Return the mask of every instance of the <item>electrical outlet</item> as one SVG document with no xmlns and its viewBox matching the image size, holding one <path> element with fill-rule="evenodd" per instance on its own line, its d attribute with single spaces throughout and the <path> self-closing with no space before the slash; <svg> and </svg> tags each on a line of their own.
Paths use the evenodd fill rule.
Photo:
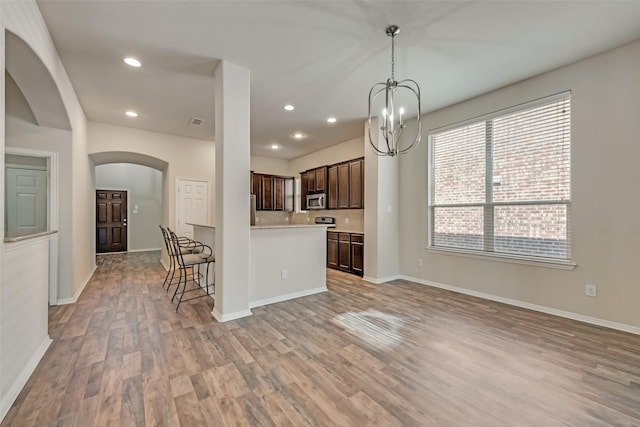
<svg viewBox="0 0 640 427">
<path fill-rule="evenodd" d="M 423 259 L 419 258 L 418 260 L 417 258 L 417 266 L 419 267 L 423 267 Z"/>
<path fill-rule="evenodd" d="M 286 280 L 288 277 L 288 271 L 285 269 L 284 268 L 281 272 L 281 278 L 282 280 Z"/>
<path fill-rule="evenodd" d="M 588 284 L 586 284 L 585 287 L 585 292 L 586 296 L 592 297 L 596 297 L 597 295 L 597 290 L 596 285 Z"/>
</svg>

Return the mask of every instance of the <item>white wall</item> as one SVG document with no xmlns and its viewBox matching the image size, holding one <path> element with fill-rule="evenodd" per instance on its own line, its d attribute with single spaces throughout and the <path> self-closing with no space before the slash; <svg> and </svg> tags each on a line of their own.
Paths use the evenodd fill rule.
<svg viewBox="0 0 640 427">
<path fill-rule="evenodd" d="M 640 178 L 638 136 L 640 132 L 640 41 L 424 116 L 424 141 L 417 151 L 400 159 L 401 255 L 401 273 L 407 276 L 461 288 L 467 291 L 481 293 L 634 327 L 640 327 L 640 288 L 637 276 L 637 263 L 640 258 L 640 199 L 637 188 Z M 573 257 L 578 266 L 572 271 L 434 253 L 425 250 L 427 243 L 427 130 L 464 120 L 566 90 L 572 90 L 572 227 Z M 598 298 L 585 297 L 586 283 L 598 285 Z M 417 267 L 417 258 L 424 258 L 424 268 Z"/>
<path fill-rule="evenodd" d="M 90 277 L 94 267 L 94 234 L 89 226 L 93 221 L 93 210 L 88 201 L 92 200 L 93 178 L 86 150 L 86 119 L 35 1 L 0 2 L 0 67 L 6 68 L 5 34 L 7 30 L 20 37 L 32 50 L 49 72 L 64 105 L 72 131 L 71 139 L 72 153 L 70 157 L 71 187 L 59 189 L 70 193 L 71 201 L 69 207 L 71 232 L 66 235 L 71 241 L 71 251 L 65 253 L 61 252 L 60 256 L 71 260 L 71 282 L 68 290 L 70 295 L 77 296 Z M 0 350 L 0 369 L 3 373 L 8 369 L 16 373 L 16 381 L 7 388 L 8 377 L 1 374 L 0 418 L 4 417 L 17 394 L 28 378 L 48 345 L 47 324 L 40 319 L 47 316 L 46 306 L 35 308 L 33 304 L 25 305 L 24 301 L 47 300 L 47 275 L 38 276 L 38 290 L 34 290 L 29 268 L 12 262 L 3 243 L 0 250 L 2 305 L 0 312 L 0 331 L 2 343 Z M 0 221 L 0 239 L 4 239 L 4 195 L 5 97 L 4 72 L 0 84 L 0 139 Z M 38 348 L 24 347 L 24 352 L 18 356 L 6 349 L 22 345 L 24 337 L 21 330 L 7 329 L 18 320 L 22 319 L 21 328 L 27 328 L 34 337 L 43 338 Z M 39 310 L 26 318 L 18 317 L 20 310 L 29 312 Z M 7 294 L 9 277 L 14 291 Z M 61 286 L 58 296 L 65 297 Z"/>
<path fill-rule="evenodd" d="M 269 157 L 250 155 L 250 163 L 251 171 L 257 173 L 286 176 L 293 176 L 290 171 L 290 163 L 288 160 L 272 158 Z"/>
<path fill-rule="evenodd" d="M 19 120 L 14 117 L 6 116 L 6 137 L 5 141 L 6 147 L 12 147 L 54 152 L 58 153 L 58 184 L 59 188 L 58 197 L 58 240 L 59 254 L 58 277 L 58 299 L 73 298 L 76 288 L 73 281 L 73 269 L 72 244 L 73 221 L 71 185 L 72 176 L 71 139 L 71 131 L 40 127 L 33 124 Z"/>
<path fill-rule="evenodd" d="M 128 250 L 132 251 L 161 249 L 163 242 L 158 225 L 162 223 L 162 195 L 163 173 L 150 167 L 126 163 L 113 163 L 111 164 L 99 165 L 95 167 L 95 175 L 96 189 L 127 190 L 128 200 L 127 230 L 128 234 Z"/>
<path fill-rule="evenodd" d="M 117 152 L 138 153 L 159 159 L 168 164 L 167 168 L 164 172 L 163 208 L 162 223 L 170 227 L 175 228 L 176 207 L 175 203 L 176 189 L 176 178 L 209 181 L 210 218 L 210 222 L 214 221 L 215 202 L 213 193 L 215 174 L 215 146 L 213 142 L 129 128 L 94 122 L 89 122 L 88 127 L 89 153 Z M 125 157 L 120 157 L 119 162 L 133 161 Z"/>
<path fill-rule="evenodd" d="M 12 244 L 5 248 L 5 261 L 10 268 L 3 268 L 1 272 L 2 288 L 0 302 L 0 310 L 2 314 L 2 324 L 0 328 L 0 379 L 0 419 L 4 416 L 51 342 L 48 333 L 47 286 L 48 282 L 49 236 Z"/>
<path fill-rule="evenodd" d="M 322 166 L 336 163 L 362 157 L 364 156 L 364 137 L 359 137 L 304 156 L 299 157 L 290 161 L 289 166 L 290 174 L 288 175 L 299 177 L 300 172 Z"/>
</svg>

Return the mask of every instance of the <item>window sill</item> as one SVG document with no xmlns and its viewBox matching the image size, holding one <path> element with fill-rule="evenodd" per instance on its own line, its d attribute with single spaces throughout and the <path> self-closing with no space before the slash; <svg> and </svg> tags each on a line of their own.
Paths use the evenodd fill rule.
<svg viewBox="0 0 640 427">
<path fill-rule="evenodd" d="M 566 270 L 574 270 L 577 264 L 573 261 L 546 259 L 535 258 L 533 257 L 497 254 L 482 253 L 473 251 L 468 251 L 453 249 L 426 247 L 427 252 L 439 254 L 464 257 L 468 258 L 510 263 L 526 265 L 547 268 Z"/>
</svg>

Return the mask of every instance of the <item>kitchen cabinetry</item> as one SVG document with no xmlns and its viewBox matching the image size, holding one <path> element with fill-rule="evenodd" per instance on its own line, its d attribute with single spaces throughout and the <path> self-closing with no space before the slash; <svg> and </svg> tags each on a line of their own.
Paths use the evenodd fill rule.
<svg viewBox="0 0 640 427">
<path fill-rule="evenodd" d="M 328 209 L 338 209 L 338 168 L 336 165 L 328 167 L 328 177 L 326 201 L 326 205 Z"/>
<path fill-rule="evenodd" d="M 339 233 L 335 232 L 327 231 L 327 267 L 331 268 L 338 269 L 339 259 L 339 254 L 338 256 L 339 249 L 339 245 L 338 241 L 339 237 Z"/>
<path fill-rule="evenodd" d="M 261 192 L 262 193 L 261 198 L 262 201 L 261 210 L 273 210 L 274 206 L 274 197 L 273 185 L 274 177 L 270 175 L 262 175 Z"/>
<path fill-rule="evenodd" d="M 301 172 L 302 201 L 306 207 L 306 194 L 320 193 L 324 192 L 326 196 L 326 209 L 360 209 L 364 208 L 364 159 L 361 158 L 309 170 Z"/>
<path fill-rule="evenodd" d="M 316 193 L 320 193 L 325 192 L 326 170 L 326 166 L 315 168 L 301 173 L 303 184 L 303 188 L 306 188 L 307 194 Z"/>
<path fill-rule="evenodd" d="M 349 176 L 349 208 L 352 209 L 364 208 L 363 199 L 363 190 L 364 192 L 363 184 L 364 178 L 363 174 L 364 170 L 363 164 L 364 162 L 363 158 L 348 162 Z"/>
<path fill-rule="evenodd" d="M 317 168 L 314 170 L 315 178 L 315 191 L 318 192 L 325 192 L 326 171 L 326 167 L 322 166 L 324 167 Z"/>
<path fill-rule="evenodd" d="M 338 209 L 345 209 L 349 208 L 349 168 L 347 163 L 337 165 L 338 189 L 338 198 L 337 205 Z"/>
<path fill-rule="evenodd" d="M 280 211 L 293 211 L 294 205 L 294 178 L 256 173 L 251 173 L 251 194 L 256 195 L 256 211 L 269 211 L 273 210 Z"/>
<path fill-rule="evenodd" d="M 360 233 L 355 233 L 327 231 L 327 267 L 340 270 L 362 276 L 363 272 L 364 246 L 364 235 Z"/>
<path fill-rule="evenodd" d="M 364 252 L 364 235 L 352 233 L 351 236 L 351 271 L 355 274 L 363 276 Z"/>
<path fill-rule="evenodd" d="M 328 182 L 327 189 L 327 205 L 328 209 L 360 209 L 364 208 L 363 198 L 364 188 L 363 184 L 364 180 L 364 159 L 357 159 L 346 162 L 329 166 L 327 177 Z"/>
<path fill-rule="evenodd" d="M 351 257 L 350 244 L 351 246 L 350 237 L 350 233 L 339 233 L 339 248 L 338 252 L 339 256 L 339 262 L 338 267 L 340 270 L 350 272 L 351 268 Z"/>
</svg>

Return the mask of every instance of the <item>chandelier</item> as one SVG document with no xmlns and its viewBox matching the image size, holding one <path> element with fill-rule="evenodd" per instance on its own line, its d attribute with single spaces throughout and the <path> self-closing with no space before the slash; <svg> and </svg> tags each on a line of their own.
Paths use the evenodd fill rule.
<svg viewBox="0 0 640 427">
<path fill-rule="evenodd" d="M 391 37 L 391 76 L 387 81 L 374 84 L 369 93 L 368 118 L 368 132 L 369 142 L 375 154 L 382 156 L 394 156 L 405 153 L 418 145 L 421 138 L 421 118 L 420 89 L 417 83 L 411 79 L 396 81 L 394 74 L 394 38 L 400 31 L 398 26 L 392 25 L 386 28 L 386 34 Z M 411 103 L 416 102 L 417 110 L 417 131 L 411 142 L 401 143 L 401 138 L 403 130 L 406 126 L 405 108 L 398 99 L 401 95 L 405 101 L 404 95 L 407 95 Z M 371 135 L 372 121 L 372 111 L 374 116 L 378 115 L 378 122 L 381 133 L 375 143 Z M 384 105 L 375 105 L 376 98 L 384 92 Z"/>
</svg>

